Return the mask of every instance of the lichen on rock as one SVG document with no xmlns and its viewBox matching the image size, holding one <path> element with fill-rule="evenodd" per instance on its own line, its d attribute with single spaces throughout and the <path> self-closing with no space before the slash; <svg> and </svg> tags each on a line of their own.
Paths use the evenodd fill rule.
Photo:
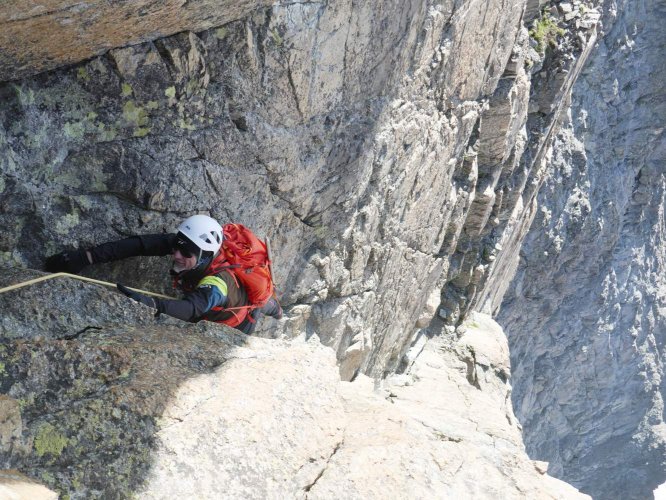
<svg viewBox="0 0 666 500">
<path fill-rule="evenodd" d="M 49 423 L 46 423 L 39 427 L 34 438 L 34 449 L 38 457 L 42 457 L 47 454 L 54 458 L 57 458 L 68 444 L 68 439 L 63 435 L 59 433 L 53 425 Z"/>
</svg>

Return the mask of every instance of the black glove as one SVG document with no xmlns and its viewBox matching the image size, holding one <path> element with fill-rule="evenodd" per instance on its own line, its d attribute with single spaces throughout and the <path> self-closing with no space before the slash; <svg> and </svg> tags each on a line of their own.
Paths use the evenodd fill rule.
<svg viewBox="0 0 666 500">
<path fill-rule="evenodd" d="M 157 308 L 157 305 L 155 299 L 134 291 L 128 288 L 123 285 L 118 283 L 116 285 L 119 291 L 125 295 L 138 302 L 146 305 L 152 308 Z"/>
<path fill-rule="evenodd" d="M 85 250 L 73 250 L 71 251 L 66 251 L 50 256 L 46 259 L 44 267 L 46 271 L 54 273 L 57 272 L 66 272 L 76 274 L 90 264 L 87 254 Z"/>
</svg>

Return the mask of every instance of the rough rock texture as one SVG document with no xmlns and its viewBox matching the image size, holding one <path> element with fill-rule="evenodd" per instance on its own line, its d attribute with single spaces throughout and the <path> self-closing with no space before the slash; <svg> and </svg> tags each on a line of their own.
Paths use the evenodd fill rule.
<svg viewBox="0 0 666 500">
<path fill-rule="evenodd" d="M 138 498 L 162 498 L 187 497 L 195 493 L 203 498 L 294 498 L 304 496 L 326 467 L 329 458 L 342 443 L 345 424 L 343 406 L 337 391 L 339 376 L 333 352 L 313 339 L 308 343 L 296 342 L 293 346 L 280 341 L 250 341 L 247 346 L 234 350 L 233 359 L 214 372 L 189 379 L 180 386 L 161 418 L 156 436 L 157 444 L 153 464 L 145 479 L 146 484 L 137 491 Z"/>
<path fill-rule="evenodd" d="M 1 463 L 3 468 L 17 469 L 63 491 L 79 492 L 79 499 L 102 495 L 106 498 L 126 498 L 143 476 L 150 463 L 150 448 L 158 419 L 182 381 L 194 375 L 210 371 L 227 361 L 230 347 L 243 344 L 248 338 L 221 332 L 220 328 L 208 325 L 187 325 L 166 319 L 156 323 L 150 310 L 104 288 L 72 280 L 59 278 L 2 295 L 3 322 L 0 328 L 0 392 L 7 396 L 2 402 L 3 412 Z M 1 279 L 7 284 L 22 281 L 30 276 L 4 268 Z"/>
<path fill-rule="evenodd" d="M 8 229 L 0 238 L 0 260 L 15 265 L 39 267 L 45 255 L 68 246 L 85 246 L 134 233 L 172 230 L 180 219 L 195 212 L 208 212 L 219 219 L 244 223 L 273 240 L 277 281 L 293 314 L 282 333 L 318 332 L 323 342 L 336 350 L 345 379 L 361 372 L 375 375 L 396 369 L 416 333 L 424 326 L 429 299 L 441 288 L 449 267 L 461 264 L 456 252 L 469 207 L 474 203 L 474 231 L 484 225 L 497 171 L 481 183 L 479 170 L 462 157 L 503 74 L 514 74 L 523 99 L 527 83 L 524 71 L 528 39 L 520 21 L 524 3 L 505 0 L 457 2 L 333 3 L 291 3 L 253 11 L 248 17 L 202 33 L 186 32 L 150 43 L 117 49 L 73 68 L 46 73 L 0 87 L 1 222 Z M 154 289 L 163 288 L 166 265 L 144 260 L 95 270 L 96 275 Z M 509 134 L 520 128 L 520 119 L 505 128 Z M 501 85 L 503 95 L 513 96 L 510 83 Z"/>
<path fill-rule="evenodd" d="M 184 216 L 205 211 L 220 219 L 241 222 L 273 240 L 277 281 L 291 317 L 281 330 L 264 330 L 264 336 L 318 331 L 322 342 L 334 348 L 345 380 L 361 373 L 380 375 L 398 369 L 405 352 L 436 312 L 436 293 L 444 287 L 438 314 L 453 326 L 474 309 L 495 310 L 516 264 L 516 250 L 529 225 L 543 171 L 540 161 L 551 141 L 568 92 L 595 39 L 597 12 L 587 6 L 540 46 L 521 23 L 523 2 L 497 0 L 456 2 L 400 2 L 377 5 L 296 3 L 255 10 L 244 19 L 201 33 L 186 32 L 150 43 L 117 49 L 77 66 L 0 86 L 0 147 L 2 223 L 9 229 L 0 239 L 0 261 L 31 267 L 40 266 L 44 255 L 69 246 L 85 246 L 130 234 L 172 230 Z M 143 260 L 90 271 L 100 277 L 164 291 L 166 264 Z"/>
<path fill-rule="evenodd" d="M 550 148 L 568 104 L 572 87 L 596 42 L 599 13 L 588 5 L 576 3 L 577 17 L 566 20 L 557 10 L 532 25 L 530 45 L 544 52 L 542 59 L 524 58 L 527 47 L 514 51 L 514 59 L 507 68 L 505 77 L 489 102 L 490 108 L 484 115 L 472 146 L 472 167 L 478 170 L 476 194 L 453 257 L 443 295 L 443 314 L 450 322 L 459 320 L 473 309 L 495 314 L 517 266 L 520 246 L 531 225 L 537 205 L 537 195 L 547 173 L 543 160 Z M 546 19 L 559 24 L 540 39 L 533 34 Z M 521 65 L 528 66 L 532 75 L 528 86 Z"/>
<path fill-rule="evenodd" d="M 550 472 L 598 498 L 652 498 L 652 491 L 666 480 L 666 425 L 664 421 L 664 360 L 666 298 L 664 229 L 666 154 L 663 128 L 666 118 L 666 102 L 663 83 L 666 79 L 666 35 L 663 29 L 666 13 L 663 1 L 609 3 L 604 22 L 607 32 L 575 86 L 571 111 L 548 159 L 549 177 L 541 193 L 534 225 L 522 248 L 519 272 L 498 316 L 510 337 L 515 388 L 514 397 L 517 414 L 523 423 L 527 449 L 533 457 L 550 462 Z"/>
<path fill-rule="evenodd" d="M 0 81 L 11 80 L 74 63 L 105 52 L 112 48 L 130 45 L 167 36 L 181 31 L 206 29 L 245 17 L 252 10 L 271 3 L 264 0 L 227 1 L 223 0 L 145 0 L 126 2 L 55 0 L 39 1 L 6 0 L 0 4 L 0 72 Z"/>
<path fill-rule="evenodd" d="M 58 500 L 58 494 L 50 490 L 42 485 L 16 471 L 8 470 L 0 471 L 0 498 L 8 500 Z"/>
<path fill-rule="evenodd" d="M 352 383 L 344 383 L 341 388 L 347 420 L 343 443 L 329 460 L 326 468 L 308 493 L 308 497 L 317 498 L 351 497 L 360 498 L 585 498 L 573 488 L 546 475 L 543 465 L 530 460 L 524 455 L 521 435 L 510 405 L 510 386 L 508 382 L 508 347 L 502 330 L 487 317 L 477 316 L 470 321 L 463 336 L 456 342 L 441 338 L 428 342 L 407 374 L 390 377 L 379 390 L 371 392 L 372 380 L 362 376 Z"/>
<path fill-rule="evenodd" d="M 562 321 L 602 335 L 623 340 L 628 328 L 637 329 L 636 350 L 614 354 L 614 361 L 633 356 L 630 370 L 602 379 L 609 391 L 581 384 L 564 395 L 604 403 L 591 418 L 576 406 L 552 428 L 529 420 L 554 405 L 552 384 L 564 381 L 552 353 L 578 359 L 579 351 L 566 342 L 515 351 L 523 374 L 541 363 L 552 366 L 550 379 L 525 382 L 525 390 L 543 393 L 538 405 L 520 402 L 529 428 L 548 440 L 554 472 L 570 470 L 576 482 L 581 446 L 590 449 L 589 464 L 603 456 L 618 463 L 623 448 L 635 464 L 661 449 L 662 416 L 656 351 L 646 349 L 661 324 L 659 280 L 660 264 L 661 188 L 645 189 L 662 182 L 657 144 L 662 101 L 651 95 L 663 73 L 660 37 L 639 38 L 662 19 L 663 9 L 655 2 L 638 2 L 615 24 L 617 2 L 479 0 L 342 2 L 243 3 L 188 26 L 190 30 L 164 38 L 149 29 L 153 8 L 167 8 L 166 21 L 190 22 L 189 13 L 205 3 L 151 3 L 135 34 L 114 49 L 79 64 L 0 85 L 0 263 L 20 268 L 39 268 L 45 255 L 70 247 L 84 247 L 131 234 L 170 231 L 185 216 L 203 211 L 221 220 L 242 222 L 273 241 L 276 277 L 289 318 L 280 323 L 266 322 L 259 334 L 270 337 L 316 336 L 334 351 L 342 378 L 380 377 L 410 366 L 414 350 L 430 335 L 443 333 L 452 347 L 454 328 L 475 310 L 496 313 L 517 266 L 520 247 L 534 218 L 548 233 L 546 244 L 529 237 L 537 256 L 566 239 L 587 250 L 580 260 L 563 251 L 524 271 L 511 294 L 528 307 L 506 308 L 506 319 L 520 346 L 533 347 L 520 332 L 563 336 L 561 327 L 550 330 L 546 318 L 559 306 Z M 67 284 L 54 284 L 18 294 L 30 303 L 24 310 L 3 298 L 2 327 L 13 343 L 8 354 L 24 361 L 4 382 L 28 392 L 27 377 L 74 346 L 86 380 L 82 390 L 98 391 L 97 372 L 123 395 L 128 386 L 103 360 L 128 354 L 115 338 L 125 334 L 134 350 L 155 355 L 140 339 L 177 338 L 177 325 L 113 299 L 107 308 L 95 305 L 99 292 L 85 288 L 90 295 L 64 294 Z M 578 185 L 563 217 L 546 200 L 561 179 L 557 175 L 546 182 L 542 214 L 537 211 L 537 194 L 548 178 L 551 157 L 580 159 L 580 148 L 563 139 L 588 127 L 586 117 L 574 110 L 570 132 L 558 132 L 567 115 L 571 90 L 596 45 L 602 12 L 609 32 L 598 51 L 613 55 L 587 75 L 589 91 L 575 101 L 603 137 L 591 148 L 596 162 L 626 173 L 638 187 L 630 193 L 619 175 L 606 188 L 614 208 L 590 218 L 591 207 L 604 204 L 584 201 L 598 186 L 586 169 L 564 175 L 565 185 Z M 53 460 L 74 461 L 70 437 L 90 447 L 96 437 L 89 425 L 53 432 L 50 411 L 79 394 L 71 379 L 78 372 L 70 366 L 34 389 L 47 392 L 25 411 L 42 426 L 42 456 L 30 455 L 25 467 L 47 471 Z M 187 377 L 206 372 L 224 361 L 229 340 L 199 326 L 201 336 L 160 353 L 156 362 Z M 586 429 L 616 411 L 612 382 L 622 390 L 641 385 L 646 419 L 624 448 L 598 437 L 615 430 L 615 419 L 598 434 Z M 90 275 L 165 292 L 167 262 L 140 259 L 88 269 Z M 118 474 L 117 495 L 132 487 L 149 460 L 129 448 L 98 462 Z M 139 413 L 128 411 L 127 421 L 145 426 L 133 440 L 152 444 L 156 418 L 165 409 L 161 398 L 177 389 L 167 380 Z M 89 18 L 88 3 L 41 13 L 28 6 L 7 27 L 66 19 Z M 543 289 L 543 277 L 577 263 L 585 269 L 554 281 L 577 307 L 563 308 L 564 299 L 528 302 Z M 640 86 L 631 75 L 650 73 L 628 65 L 615 85 L 602 83 L 633 51 L 648 61 L 659 78 Z M 625 93 L 654 120 L 637 120 L 623 148 L 614 127 L 630 115 Z M 65 31 L 84 40 L 91 55 L 116 45 L 104 30 Z M 4 447 L 16 443 L 16 404 L 4 400 L 9 431 Z M 656 151 L 647 166 L 617 164 L 616 156 L 631 158 L 638 152 Z M 646 491 L 659 475 L 655 457 L 633 477 L 646 479 Z M 618 257 L 610 269 L 603 258 L 590 266 L 590 244 Z M 64 303 L 56 313 L 33 304 L 41 292 Z M 605 473 L 618 480 L 612 465 L 596 470 L 591 464 L 586 477 L 600 484 Z M 32 63 L 28 60 L 8 61 L 11 75 L 21 75 Z M 86 421 L 87 401 L 65 417 Z M 115 13 L 102 5 L 98 21 L 106 26 Z M 600 298 L 581 316 L 576 313 L 591 295 Z M 22 47 L 3 32 L 0 47 Z M 50 330 L 34 329 L 25 322 L 34 316 Z M 93 474 L 84 478 L 91 492 L 100 487 Z M 596 303 L 609 304 L 599 325 Z M 655 50 L 633 50 L 634 39 Z M 78 477 L 56 477 L 69 488 Z M 645 237 L 645 253 L 630 237 Z M 600 226 L 599 237 L 579 228 Z M 626 275 L 629 256 L 639 263 Z M 117 26 L 127 30 L 133 16 Z M 602 170 L 598 179 L 615 177 Z M 89 316 L 75 314 L 91 306 Z"/>
<path fill-rule="evenodd" d="M 355 383 L 341 382 L 334 352 L 313 336 L 284 341 L 239 336 L 222 327 L 149 322 L 150 310 L 108 289 L 67 279 L 48 281 L 30 289 L 6 293 L 14 300 L 3 305 L 4 317 L 0 354 L 2 401 L 0 466 L 17 469 L 44 482 L 66 498 L 170 498 L 197 495 L 203 498 L 350 498 L 423 497 L 584 498 L 574 488 L 546 475 L 544 465 L 530 460 L 524 452 L 519 427 L 511 409 L 507 341 L 497 324 L 480 315 L 458 332 L 460 340 L 440 338 L 427 343 L 407 373 L 380 383 L 360 375 Z M 65 336 L 57 315 L 38 318 L 20 315 L 35 302 L 50 309 L 60 306 L 63 293 L 76 301 L 109 306 L 103 324 Z M 75 329 L 89 313 L 66 304 Z M 27 276 L 5 270 L 4 279 L 14 281 Z"/>
</svg>

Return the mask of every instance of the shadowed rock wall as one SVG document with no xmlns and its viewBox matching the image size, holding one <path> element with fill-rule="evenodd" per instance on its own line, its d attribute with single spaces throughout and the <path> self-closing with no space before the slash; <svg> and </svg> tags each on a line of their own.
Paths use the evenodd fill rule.
<svg viewBox="0 0 666 500">
<path fill-rule="evenodd" d="M 498 0 L 442 3 L 398 2 L 359 5 L 351 2 L 286 4 L 256 10 L 241 20 L 199 33 L 187 32 L 153 42 L 117 49 L 69 69 L 45 73 L 1 86 L 0 143 L 3 149 L 2 222 L 8 229 L 0 241 L 3 262 L 24 266 L 40 266 L 43 256 L 69 246 L 83 247 L 130 234 L 169 231 L 186 215 L 204 211 L 221 220 L 242 222 L 273 240 L 276 276 L 291 318 L 274 335 L 318 331 L 323 342 L 336 350 L 345 379 L 361 371 L 377 375 L 396 368 L 416 332 L 436 313 L 438 291 L 449 266 L 450 249 L 454 249 L 477 183 L 461 159 L 489 98 L 498 86 L 521 32 L 521 47 L 527 42 L 521 23 L 522 3 Z M 164 288 L 166 264 L 144 260 L 90 271 L 95 275 L 156 289 Z M 523 56 L 512 71 L 522 72 Z"/>
<path fill-rule="evenodd" d="M 664 226 L 666 175 L 666 153 L 663 130 L 666 108 L 663 82 L 666 77 L 666 38 L 663 28 L 666 12 L 663 2 L 645 1 L 608 4 L 604 21 L 607 32 L 574 88 L 572 107 L 548 159 L 549 177 L 539 196 L 539 206 L 532 229 L 522 245 L 519 271 L 498 315 L 510 337 L 514 379 L 514 405 L 523 425 L 526 444 L 533 457 L 551 462 L 550 472 L 598 498 L 652 498 L 652 491 L 666 479 L 663 366 L 666 304 Z"/>
<path fill-rule="evenodd" d="M 199 31 L 245 17 L 253 10 L 271 3 L 266 1 L 253 0 L 239 1 L 211 0 L 162 0 L 118 1 L 112 2 L 97 0 L 82 2 L 72 0 L 20 1 L 11 0 L 0 3 L 0 81 L 17 79 L 71 64 L 103 53 L 113 48 L 127 46 L 164 37 L 186 30 Z"/>
<path fill-rule="evenodd" d="M 579 165 L 581 147 L 562 146 L 568 131 L 557 135 L 567 116 L 570 92 L 596 43 L 600 14 L 593 3 L 461 0 L 413 2 L 243 4 L 203 15 L 192 14 L 206 2 L 133 4 L 124 21 L 113 24 L 115 13 L 98 8 L 99 20 L 88 19 L 88 5 L 54 4 L 48 12 L 23 8 L 2 17 L 4 45 L 13 47 L 24 22 L 45 35 L 42 54 L 33 52 L 39 42 L 7 57 L 8 79 L 98 54 L 84 63 L 0 84 L 0 263 L 15 267 L 40 267 L 44 256 L 69 246 L 84 247 L 131 234 L 171 231 L 183 217 L 204 211 L 221 220 L 242 222 L 273 241 L 276 277 L 289 318 L 276 325 L 266 321 L 261 336 L 317 336 L 334 350 L 344 380 L 364 373 L 378 377 L 410 365 L 407 349 L 426 334 L 454 333 L 454 326 L 475 310 L 496 312 L 518 263 L 519 249 L 535 216 L 541 231 L 557 218 L 545 194 L 540 215 L 536 198 L 543 183 L 552 192 L 560 179 L 548 176 L 551 157 L 570 157 Z M 658 188 L 662 176 L 658 161 L 626 169 L 638 188 L 627 195 L 619 176 L 608 190 L 621 197 L 589 227 L 611 227 L 626 214 L 624 259 L 603 277 L 609 282 L 586 282 L 613 314 L 634 318 L 632 306 L 643 311 L 640 297 L 653 296 L 655 305 L 636 327 L 634 319 L 597 322 L 593 305 L 581 325 L 604 334 L 633 328 L 656 346 L 650 334 L 660 323 L 659 295 L 651 278 L 634 287 L 612 287 L 636 244 L 627 233 L 660 234 L 653 221 L 661 219 Z M 657 124 L 662 116 L 657 99 L 635 82 L 636 68 L 609 86 L 601 85 L 633 46 L 612 30 L 601 47 L 603 54 L 619 53 L 598 67 L 585 94 L 590 109 L 603 97 L 600 115 L 573 112 L 572 131 L 594 119 L 602 136 L 610 122 L 615 128 L 632 109 L 620 98 L 629 94 Z M 522 306 L 505 308 L 509 333 L 546 331 L 553 310 L 570 322 L 580 310 L 561 306 L 566 300 L 542 301 L 543 270 L 569 269 L 580 258 L 581 276 L 602 268 L 602 261 L 589 265 L 586 257 L 547 259 L 533 274 L 523 269 L 511 294 Z M 88 274 L 160 291 L 168 290 L 165 261 L 144 259 L 90 269 Z M 546 229 L 547 243 L 530 242 L 539 256 L 590 232 L 576 233 L 595 205 L 579 193 L 594 189 L 576 180 L 575 198 L 563 219 L 578 221 L 565 239 L 562 224 Z M 647 386 L 644 406 L 650 419 L 630 441 L 650 443 L 635 454 L 635 464 L 661 433 L 660 398 L 655 379 L 637 368 L 636 377 Z M 595 417 L 584 416 L 574 431 L 526 426 L 552 438 L 553 471 L 578 466 L 579 450 L 557 454 Z M 612 134 L 595 144 L 592 152 L 609 166 L 638 143 L 657 144 L 659 137 L 640 133 L 621 149 Z M 639 2 L 618 29 L 627 41 L 640 40 L 649 10 L 661 14 L 655 3 Z M 77 54 L 49 41 L 53 29 L 41 23 L 71 24 L 82 31 L 64 31 L 86 51 Z M 601 240 L 586 240 L 582 247 L 599 244 L 610 257 L 620 236 L 600 230 Z M 590 431 L 590 465 L 610 441 Z M 546 399 L 533 406 L 523 402 L 525 420 L 557 403 Z M 155 32 L 150 23 L 156 8 L 164 9 L 168 30 Z M 658 250 L 636 260 L 651 263 L 654 276 L 661 270 Z M 558 276 L 551 281 L 569 293 L 582 279 L 574 271 L 566 287 Z M 534 356 L 566 349 L 560 342 L 534 348 Z M 601 4 L 609 28 L 617 12 L 614 2 Z M 111 38 L 86 27 L 117 26 Z M 584 304 L 590 290 L 582 285 L 575 304 Z M 517 349 L 518 365 L 532 355 Z M 659 58 L 647 65 L 659 76 Z M 550 380 L 560 380 L 557 359 Z M 601 417 L 615 404 L 608 396 Z M 147 18 L 133 32 L 136 16 Z M 523 364 L 527 377 L 537 364 Z M 67 316 L 53 323 L 65 329 Z M 624 210 L 631 198 L 639 208 Z M 540 379 L 523 392 L 541 388 Z M 644 268 L 637 264 L 635 275 L 644 276 Z M 658 238 L 648 244 L 660 249 Z"/>
<path fill-rule="evenodd" d="M 542 463 L 532 462 L 525 453 L 518 425 L 511 408 L 507 341 L 502 331 L 490 318 L 479 316 L 459 331 L 461 339 L 451 344 L 444 337 L 427 345 L 409 373 L 376 382 L 362 375 L 353 383 L 341 382 L 334 351 L 322 345 L 316 336 L 289 341 L 252 338 L 211 323 L 185 326 L 172 318 L 153 319 L 152 310 L 105 288 L 62 276 L 0 295 L 0 391 L 0 467 L 16 469 L 47 484 L 64 498 L 165 499 L 196 494 L 199 498 L 378 498 L 411 496 L 489 497 L 500 491 L 504 498 L 586 498 L 569 485 L 548 476 Z M 27 498 L 56 498 L 23 477 L 0 471 L 0 496 L 15 499 L 22 489 Z M 1 286 L 33 277 L 36 273 L 2 268 Z"/>
</svg>

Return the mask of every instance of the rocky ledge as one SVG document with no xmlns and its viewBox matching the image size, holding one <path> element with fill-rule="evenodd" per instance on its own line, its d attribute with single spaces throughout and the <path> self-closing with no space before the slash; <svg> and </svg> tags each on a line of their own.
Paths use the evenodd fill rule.
<svg viewBox="0 0 666 500">
<path fill-rule="evenodd" d="M 352 382 L 341 382 L 334 351 L 322 345 L 316 333 L 287 341 L 245 337 L 215 325 L 189 325 L 169 319 L 154 319 L 148 309 L 100 286 L 59 278 L 0 295 L 3 309 L 1 360 L 2 412 L 0 466 L 22 472 L 43 482 L 65 498 L 169 498 L 194 491 L 207 498 L 328 498 L 341 495 L 348 498 L 501 496 L 505 498 L 578 498 L 577 490 L 545 474 L 546 464 L 531 461 L 524 452 L 518 424 L 511 409 L 507 342 L 500 328 L 486 316 L 476 315 L 456 332 L 456 339 L 436 338 L 419 345 L 406 372 L 381 381 L 360 375 Z M 23 281 L 37 273 L 5 271 L 3 284 Z"/>
</svg>

